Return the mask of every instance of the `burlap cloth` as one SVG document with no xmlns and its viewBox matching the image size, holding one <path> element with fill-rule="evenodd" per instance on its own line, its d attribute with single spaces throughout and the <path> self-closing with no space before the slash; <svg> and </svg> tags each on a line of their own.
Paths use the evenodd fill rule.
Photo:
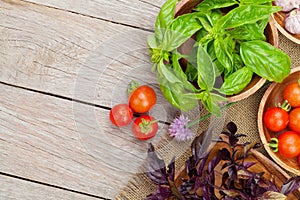
<svg viewBox="0 0 300 200">
<path fill-rule="evenodd" d="M 257 115 L 260 101 L 268 85 L 265 85 L 256 92 L 256 93 L 245 99 L 240 101 L 232 106 L 223 110 L 222 118 L 210 118 L 200 123 L 192 128 L 195 133 L 200 134 L 210 126 L 210 123 L 213 123 L 216 130 L 217 131 L 221 130 L 230 120 L 237 124 L 239 133 L 247 134 L 247 137 L 240 141 L 246 140 L 252 142 L 260 142 L 260 139 L 257 126 Z M 154 186 L 149 178 L 145 175 L 143 165 L 141 167 L 117 196 L 116 199 L 123 199 L 136 200 L 143 199 L 155 189 L 155 184 Z M 178 143 L 165 136 L 161 140 L 155 147 L 159 155 L 168 163 L 174 155 L 176 158 L 176 170 L 183 166 L 185 161 L 190 155 L 190 142 L 182 143 Z M 292 68 L 300 66 L 300 45 L 292 42 L 279 32 L 279 48 L 281 49 L 291 56 L 292 63 Z M 195 119 L 206 114 L 206 110 L 199 107 L 185 114 L 191 119 Z M 258 150 L 271 159 L 266 152 L 264 148 Z"/>
</svg>

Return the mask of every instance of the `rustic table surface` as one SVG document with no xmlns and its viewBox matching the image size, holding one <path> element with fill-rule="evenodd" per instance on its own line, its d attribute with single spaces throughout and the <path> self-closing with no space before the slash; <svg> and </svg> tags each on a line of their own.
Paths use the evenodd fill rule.
<svg viewBox="0 0 300 200">
<path fill-rule="evenodd" d="M 151 72 L 151 63 L 146 43 L 147 36 L 153 34 L 156 16 L 165 0 L 0 0 L 0 196 L 0 200 L 20 199 L 24 200 L 57 199 L 113 199 L 128 186 L 128 182 L 136 175 L 145 160 L 149 142 L 158 145 L 167 135 L 168 124 L 179 113 L 163 97 L 157 84 L 156 74 Z M 126 87 L 131 80 L 150 85 L 157 91 L 157 103 L 149 114 L 160 120 L 158 134 L 153 139 L 146 141 L 139 141 L 132 135 L 131 127 L 119 128 L 112 125 L 109 119 L 110 108 L 116 104 L 127 103 Z M 292 57 L 294 66 L 299 66 L 299 44 L 286 47 L 288 53 L 296 56 Z M 249 120 L 255 125 L 257 119 L 254 117 Z"/>
<path fill-rule="evenodd" d="M 150 141 L 155 142 L 166 133 L 167 126 L 162 122 L 169 122 L 178 112 L 164 100 L 157 85 L 156 75 L 150 72 L 151 65 L 146 44 L 146 37 L 153 33 L 155 18 L 164 0 L 72 0 L 66 1 L 54 0 L 0 0 L 0 9 L 0 116 L 0 199 L 113 199 L 145 159 L 148 142 L 136 141 L 129 128 L 115 128 L 109 121 L 109 110 L 114 104 L 127 102 L 126 85 L 134 78 L 142 84 L 150 84 L 157 90 L 158 103 L 150 113 L 161 120 L 158 135 Z"/>
</svg>

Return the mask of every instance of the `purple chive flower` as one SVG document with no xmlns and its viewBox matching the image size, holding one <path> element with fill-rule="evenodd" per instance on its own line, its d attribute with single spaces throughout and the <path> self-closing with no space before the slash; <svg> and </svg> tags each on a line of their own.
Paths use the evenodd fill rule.
<svg viewBox="0 0 300 200">
<path fill-rule="evenodd" d="M 169 127 L 168 131 L 170 136 L 175 138 L 178 141 L 185 141 L 191 139 L 194 135 L 194 133 L 187 127 L 188 123 L 190 120 L 186 117 L 183 115 L 178 116 L 180 117 L 176 117 Z"/>
</svg>

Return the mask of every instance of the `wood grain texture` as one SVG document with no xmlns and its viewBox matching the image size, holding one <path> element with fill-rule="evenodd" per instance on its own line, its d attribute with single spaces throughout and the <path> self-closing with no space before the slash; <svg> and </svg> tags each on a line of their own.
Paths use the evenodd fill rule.
<svg viewBox="0 0 300 200">
<path fill-rule="evenodd" d="M 127 97 L 125 91 L 127 85 L 132 79 L 136 79 L 142 84 L 151 84 L 156 88 L 160 104 L 156 110 L 164 110 L 162 115 L 160 111 L 161 120 L 171 120 L 174 116 L 174 112 L 167 112 L 174 109 L 164 100 L 159 91 L 155 73 L 150 72 L 151 64 L 146 44 L 146 38 L 150 33 L 145 31 L 111 23 L 89 17 L 19 1 L 1 1 L 0 26 L 1 31 L 0 40 L 0 52 L 1 56 L 0 71 L 0 80 L 7 83 L 75 99 L 95 104 L 109 107 L 121 101 L 126 101 Z"/>
<path fill-rule="evenodd" d="M 55 8 L 77 13 L 88 16 L 112 22 L 131 26 L 144 29 L 154 30 L 154 26 L 157 13 L 158 13 L 161 6 L 166 0 L 124 0 L 120 1 L 116 0 L 71 0 L 67 1 L 53 0 L 49 0 L 45 1 L 41 0 L 25 0 L 28 2 L 32 2 L 37 4 L 44 5 Z"/>
<path fill-rule="evenodd" d="M 0 175 L 0 199 L 7 200 L 17 200 L 21 199 L 24 200 L 52 200 L 57 199 L 72 200 L 76 199 L 77 200 L 94 200 L 99 199 L 85 195 L 79 194 L 72 192 L 51 187 L 31 182 L 18 179 Z"/>
<path fill-rule="evenodd" d="M 112 198 L 118 193 L 121 188 L 125 186 L 128 180 L 137 170 L 144 161 L 149 141 L 155 144 L 166 135 L 166 126 L 160 124 L 158 135 L 153 139 L 145 142 L 136 140 L 130 131 L 130 127 L 122 128 L 113 127 L 109 121 L 108 115 L 109 111 L 92 106 L 52 97 L 38 93 L 16 88 L 2 84 L 0 88 L 1 95 L 0 106 L 1 111 L 0 120 L 0 158 L 1 162 L 0 169 L 1 172 L 78 191 L 107 198 Z"/>
</svg>

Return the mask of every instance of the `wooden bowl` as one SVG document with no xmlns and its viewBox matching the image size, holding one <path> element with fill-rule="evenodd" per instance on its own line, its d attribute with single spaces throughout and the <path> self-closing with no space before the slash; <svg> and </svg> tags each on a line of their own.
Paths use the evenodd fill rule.
<svg viewBox="0 0 300 200">
<path fill-rule="evenodd" d="M 268 143 L 272 137 L 278 137 L 281 132 L 277 133 L 271 131 L 266 128 L 263 123 L 263 115 L 268 108 L 271 107 L 280 102 L 283 102 L 283 92 L 285 87 L 290 83 L 298 81 L 300 77 L 300 66 L 291 70 L 291 74 L 281 83 L 272 83 L 266 91 L 263 97 L 259 106 L 258 117 L 258 128 L 260 137 L 265 148 L 268 153 L 277 164 L 288 171 L 300 176 L 300 166 L 298 162 L 297 163 L 297 158 L 289 159 L 282 156 L 278 153 L 273 152 L 268 145 Z M 285 131 L 288 129 L 284 130 Z"/>
<path fill-rule="evenodd" d="M 229 102 L 235 102 L 246 98 L 257 91 L 257 90 L 263 86 L 266 81 L 266 79 L 262 78 L 255 74 L 254 74 L 251 81 L 246 88 L 243 89 L 240 93 L 235 95 L 227 96 Z M 177 5 L 175 9 L 175 17 L 188 13 L 192 12 L 193 8 L 201 2 L 203 0 L 181 0 Z M 277 47 L 279 46 L 278 39 L 278 32 L 273 19 L 271 17 L 270 20 L 265 30 L 265 33 L 267 41 L 274 46 Z M 192 47 L 194 43 L 189 41 L 189 44 L 184 44 L 185 51 L 181 49 L 182 52 L 189 52 Z"/>
<path fill-rule="evenodd" d="M 249 169 L 250 171 L 258 173 L 263 172 L 264 172 L 263 176 L 266 180 L 270 180 L 274 178 L 276 186 L 281 187 L 284 182 L 291 177 L 277 165 L 272 161 L 266 157 L 261 153 L 257 151 L 252 149 L 250 155 L 249 153 L 245 160 L 247 162 L 255 162 L 256 164 L 250 168 Z M 185 165 L 184 164 L 175 174 L 175 185 L 178 186 L 183 183 L 182 182 L 182 178 L 188 178 L 188 177 Z M 221 187 L 222 179 L 222 169 L 217 167 L 216 167 L 214 172 L 216 173 L 214 174 L 220 174 L 220 176 L 216 176 L 216 178 L 215 183 Z M 289 194 L 287 199 L 293 200 L 298 199 L 300 198 L 300 189 L 299 187 L 298 191 L 294 191 L 293 193 Z M 212 149 L 212 152 L 219 150 L 225 147 L 223 143 L 216 143 L 215 145 L 211 145 L 208 149 Z M 211 159 L 209 156 L 208 161 L 208 163 Z M 220 166 L 222 165 L 221 163 Z"/>
<path fill-rule="evenodd" d="M 272 15 L 272 19 L 274 20 L 275 25 L 280 32 L 286 37 L 290 40 L 298 44 L 300 44 L 300 34 L 292 34 L 287 31 L 284 27 L 284 22 L 285 16 L 289 13 L 281 12 L 282 11 L 275 13 Z"/>
</svg>

